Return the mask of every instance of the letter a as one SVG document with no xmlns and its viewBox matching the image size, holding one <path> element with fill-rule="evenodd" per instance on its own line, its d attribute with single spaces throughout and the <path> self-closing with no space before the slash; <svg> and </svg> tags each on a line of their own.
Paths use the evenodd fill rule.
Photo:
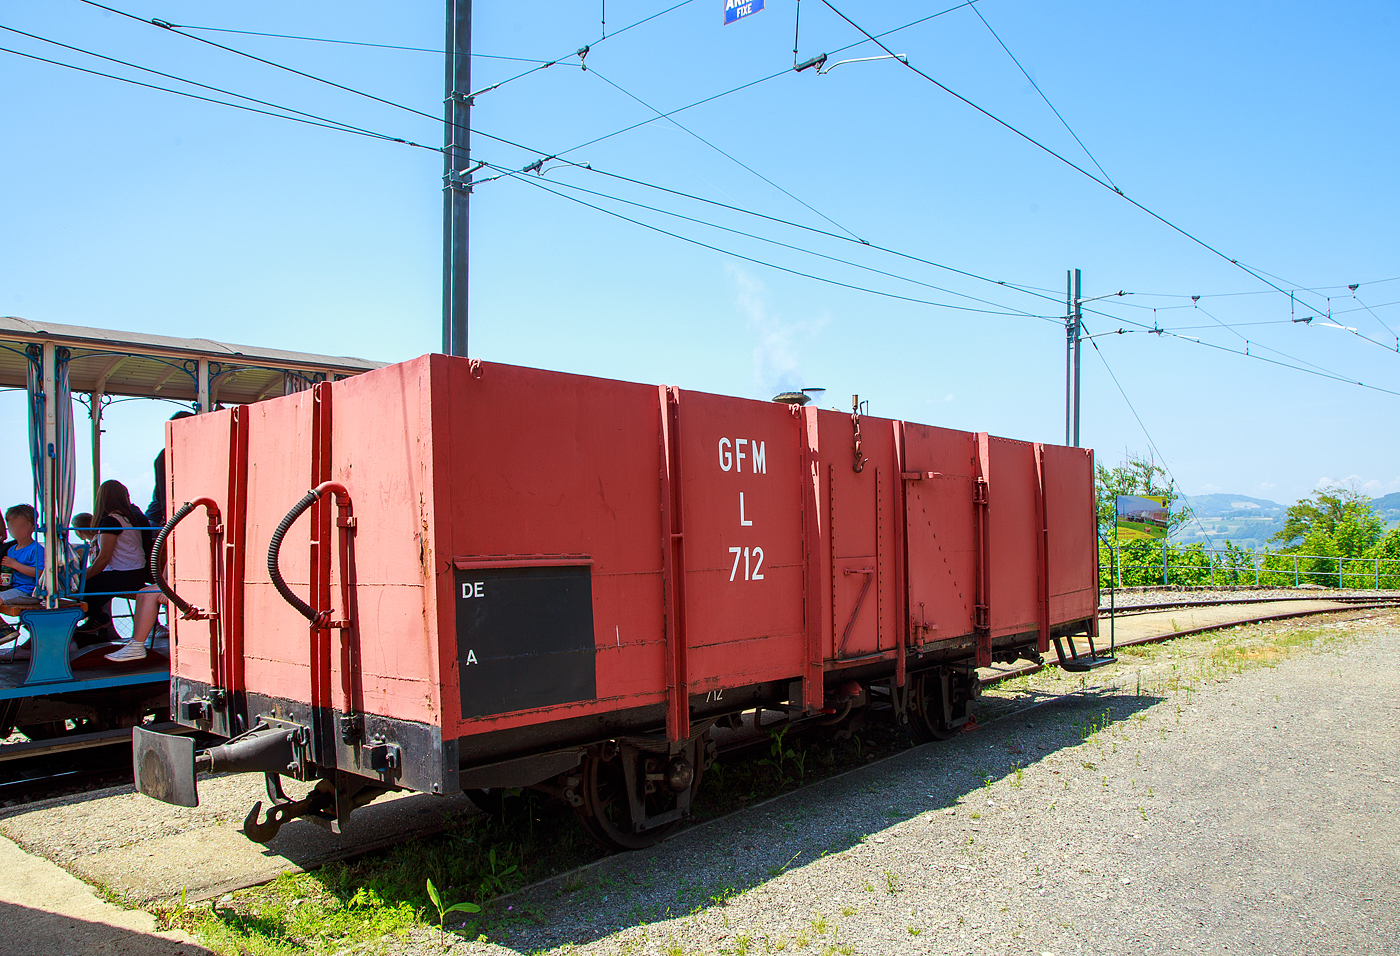
<svg viewBox="0 0 1400 956">
<path fill-rule="evenodd" d="M 474 653 L 474 650 L 469 649 L 468 656 L 465 663 L 468 665 L 477 664 L 478 662 Z"/>
</svg>

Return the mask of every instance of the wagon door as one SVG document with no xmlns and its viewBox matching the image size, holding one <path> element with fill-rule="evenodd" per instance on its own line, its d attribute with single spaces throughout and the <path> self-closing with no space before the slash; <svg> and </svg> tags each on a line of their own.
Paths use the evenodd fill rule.
<svg viewBox="0 0 1400 956">
<path fill-rule="evenodd" d="M 993 639 L 1035 631 L 1038 626 L 1039 549 L 1037 539 L 1037 520 L 1040 506 L 1035 446 L 1024 442 L 992 437 L 988 441 L 988 501 L 990 592 L 988 596 L 990 634 Z"/>
<path fill-rule="evenodd" d="M 1099 600 L 1095 538 L 1096 519 L 1094 498 L 1093 451 L 1086 449 L 1047 445 L 1044 449 L 1049 615 L 1051 625 L 1096 618 Z"/>
<path fill-rule="evenodd" d="M 971 433 L 906 423 L 903 480 L 906 488 L 905 505 L 909 629 L 911 643 L 919 644 L 964 636 L 973 632 L 978 554 L 974 510 L 974 489 L 976 482 L 976 437 Z"/>
</svg>

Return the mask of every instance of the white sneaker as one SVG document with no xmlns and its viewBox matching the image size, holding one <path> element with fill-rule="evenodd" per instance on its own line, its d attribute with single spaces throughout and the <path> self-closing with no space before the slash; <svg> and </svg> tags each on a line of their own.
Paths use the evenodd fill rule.
<svg viewBox="0 0 1400 956">
<path fill-rule="evenodd" d="M 146 659 L 147 651 L 144 641 L 133 641 L 126 644 L 115 652 L 105 655 L 105 659 L 115 662 L 131 662 Z"/>
</svg>

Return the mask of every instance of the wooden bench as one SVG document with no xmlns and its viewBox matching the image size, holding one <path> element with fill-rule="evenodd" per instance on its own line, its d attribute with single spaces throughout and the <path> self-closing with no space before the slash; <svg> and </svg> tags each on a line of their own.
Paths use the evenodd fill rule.
<svg viewBox="0 0 1400 956">
<path fill-rule="evenodd" d="M 18 616 L 21 624 L 30 633 L 30 656 L 28 672 L 24 681 L 25 685 L 73 681 L 68 649 L 76 624 L 86 615 L 86 603 L 70 599 L 60 599 L 58 608 L 48 609 L 39 604 L 20 604 L 0 603 L 0 614 Z"/>
</svg>

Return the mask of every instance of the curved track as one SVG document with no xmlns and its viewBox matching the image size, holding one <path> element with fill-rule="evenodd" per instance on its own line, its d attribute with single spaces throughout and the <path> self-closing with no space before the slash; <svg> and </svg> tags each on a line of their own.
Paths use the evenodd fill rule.
<svg viewBox="0 0 1400 956">
<path fill-rule="evenodd" d="M 0 746 L 0 805 L 12 805 L 127 783 L 131 781 L 129 733 L 112 732 Z M 1219 598 L 1146 603 L 1099 609 L 1105 621 L 1129 619 L 1145 614 L 1226 606 L 1250 607 L 1249 611 L 1224 620 L 1186 629 L 1172 628 L 1143 635 L 1128 636 L 1115 642 L 1117 646 L 1153 643 L 1238 625 L 1348 611 L 1400 607 L 1400 593 L 1386 596 L 1345 594 L 1246 598 Z M 720 754 L 732 755 L 754 747 L 767 747 L 770 739 L 767 726 L 726 732 L 717 743 Z M 1055 666 L 1052 658 L 1041 664 L 1027 664 L 983 674 L 982 683 L 993 684 Z M 793 730 L 818 723 L 819 717 L 794 722 Z M 1299 602 L 1331 605 L 1300 610 L 1292 609 Z M 347 848 L 346 858 L 358 851 Z"/>
</svg>

